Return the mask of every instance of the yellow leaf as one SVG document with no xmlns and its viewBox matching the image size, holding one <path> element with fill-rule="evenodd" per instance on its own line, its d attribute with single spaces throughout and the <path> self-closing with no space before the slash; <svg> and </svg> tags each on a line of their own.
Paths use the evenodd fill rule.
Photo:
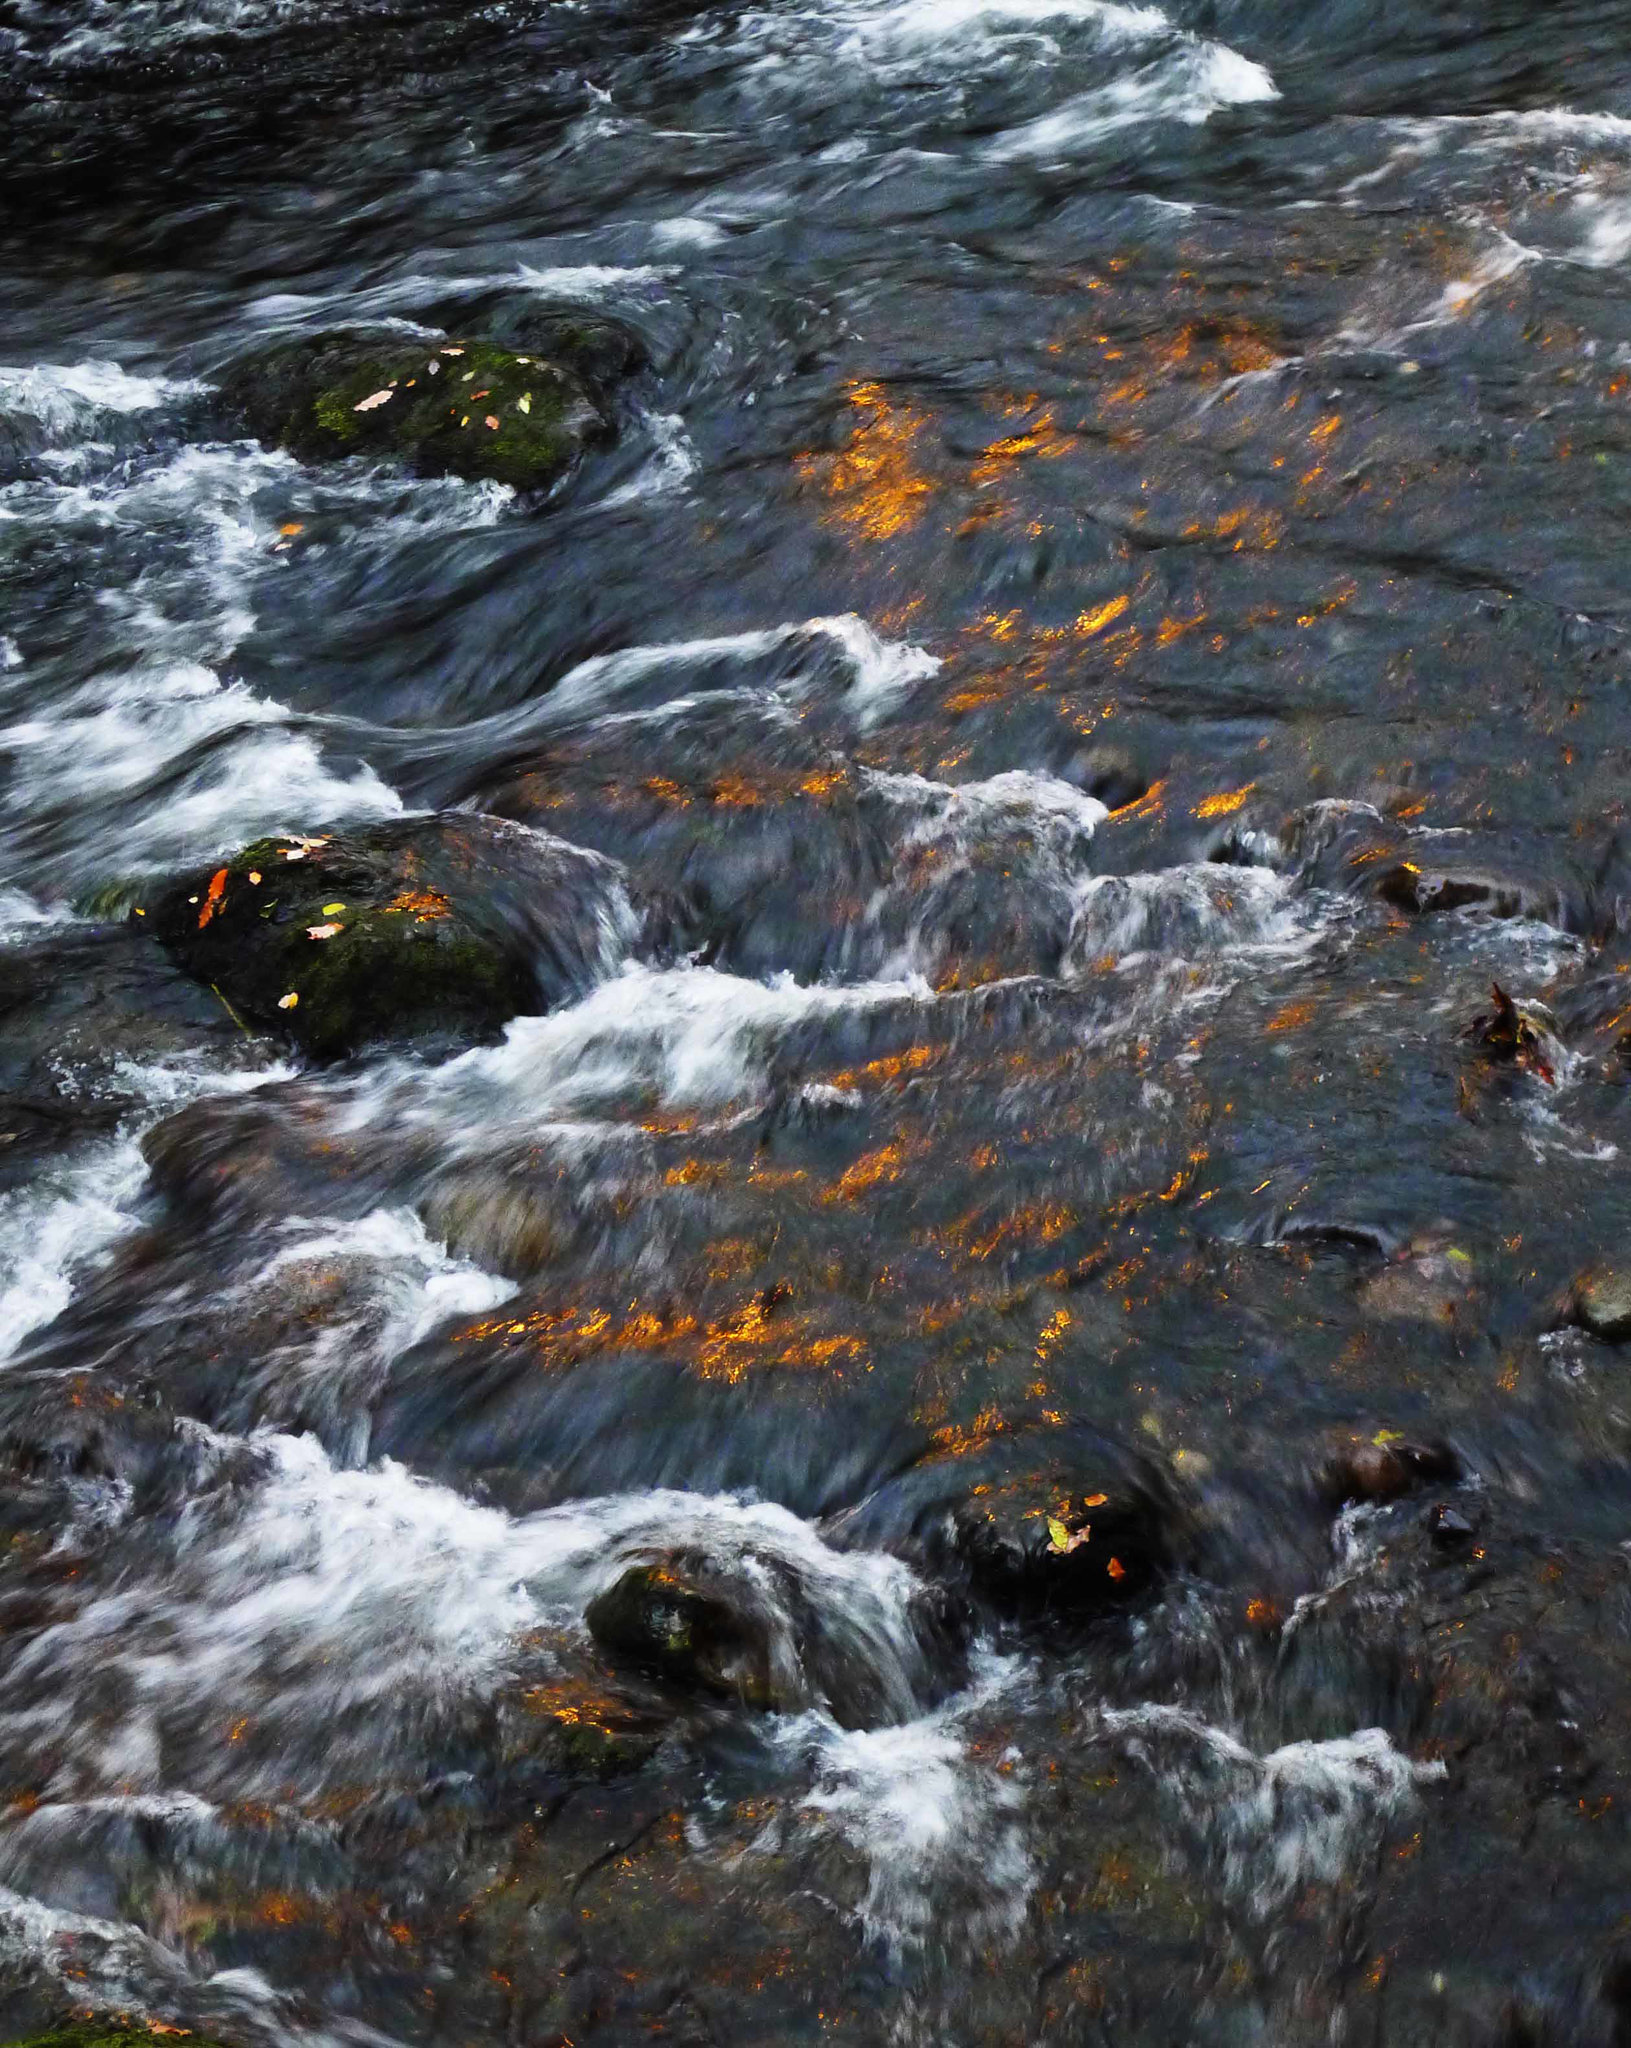
<svg viewBox="0 0 1631 2048">
<path fill-rule="evenodd" d="M 522 395 L 517 401 L 517 409 L 526 414 L 530 414 L 532 401 L 530 392 Z"/>
<path fill-rule="evenodd" d="M 291 992 L 279 999 L 277 1006 L 282 1010 L 291 1010 L 298 1005 L 299 997 L 297 992 Z"/>
<path fill-rule="evenodd" d="M 336 902 L 322 906 L 322 915 L 326 918 L 335 916 L 344 911 L 346 907 L 343 903 Z"/>
<path fill-rule="evenodd" d="M 1062 1552 L 1069 1550 L 1071 1543 L 1069 1532 L 1063 1523 L 1055 1518 L 1049 1517 L 1046 1522 L 1052 1548 Z"/>
<path fill-rule="evenodd" d="M 258 871 L 249 871 L 247 878 L 252 885 L 259 885 L 262 879 L 262 874 Z"/>
<path fill-rule="evenodd" d="M 1378 1447 L 1384 1447 L 1391 1443 L 1403 1440 L 1403 1433 L 1397 1430 L 1384 1429 L 1378 1431 L 1372 1440 L 1374 1445 Z"/>
</svg>

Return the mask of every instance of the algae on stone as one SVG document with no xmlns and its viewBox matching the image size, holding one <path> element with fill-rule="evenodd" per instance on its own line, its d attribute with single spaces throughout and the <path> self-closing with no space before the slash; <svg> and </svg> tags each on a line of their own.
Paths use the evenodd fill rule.
<svg viewBox="0 0 1631 2048">
<path fill-rule="evenodd" d="M 523 491 L 544 488 L 568 469 L 586 444 L 609 433 L 609 423 L 581 376 L 561 363 L 478 340 L 406 343 L 397 336 L 358 337 L 341 334 L 315 337 L 246 362 L 229 375 L 226 391 L 260 439 L 312 462 L 359 453 L 401 460 L 413 473 L 498 481 Z"/>
</svg>

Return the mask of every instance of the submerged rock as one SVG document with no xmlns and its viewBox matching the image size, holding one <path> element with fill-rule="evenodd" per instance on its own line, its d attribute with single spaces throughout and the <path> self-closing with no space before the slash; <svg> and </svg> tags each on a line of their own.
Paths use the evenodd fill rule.
<svg viewBox="0 0 1631 2048">
<path fill-rule="evenodd" d="M 1340 1443 L 1333 1448 L 1319 1473 L 1319 1490 L 1334 1506 L 1353 1501 L 1379 1503 L 1397 1499 L 1422 1483 L 1451 1483 L 1461 1476 L 1460 1461 L 1446 1444 L 1417 1442 L 1384 1430 L 1371 1440 Z"/>
<path fill-rule="evenodd" d="M 181 966 L 254 1023 L 281 1026 L 314 1057 L 336 1057 L 374 1040 L 432 1036 L 466 1039 L 494 1032 L 511 1017 L 579 995 L 610 964 L 633 922 L 616 864 L 538 832 L 496 819 L 450 812 L 319 839 L 277 834 L 254 842 L 220 866 L 176 883 L 147 907 L 145 925 Z"/>
<path fill-rule="evenodd" d="M 1355 1297 L 1366 1312 L 1389 1320 L 1447 1323 L 1457 1320 L 1474 1288 L 1474 1260 L 1464 1248 L 1450 1241 L 1447 1228 L 1433 1228 L 1414 1235 L 1386 1266 L 1360 1283 Z"/>
<path fill-rule="evenodd" d="M 477 339 L 443 342 L 407 341 L 400 335 L 330 333 L 312 337 L 236 365 L 225 382 L 227 398 L 261 440 L 311 462 L 355 454 L 397 458 L 416 474 L 492 480 L 526 490 L 545 488 L 571 467 L 586 446 L 611 434 L 608 416 L 580 373 L 566 364 Z"/>
</svg>

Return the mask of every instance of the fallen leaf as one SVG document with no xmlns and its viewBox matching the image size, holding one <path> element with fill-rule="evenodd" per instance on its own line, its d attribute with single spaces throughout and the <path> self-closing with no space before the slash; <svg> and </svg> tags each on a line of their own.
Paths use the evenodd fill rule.
<svg viewBox="0 0 1631 2048">
<path fill-rule="evenodd" d="M 518 355 L 513 359 L 518 363 L 530 366 L 533 360 L 530 356 Z"/>
<path fill-rule="evenodd" d="M 365 412 L 373 410 L 390 401 L 393 394 L 390 389 L 383 389 L 373 393 L 355 404 L 353 408 L 354 412 Z"/>
<path fill-rule="evenodd" d="M 485 424 L 490 430 L 497 431 L 500 425 L 498 417 L 488 414 L 485 418 Z"/>
<path fill-rule="evenodd" d="M 261 882 L 262 876 L 259 871 L 249 871 L 247 878 L 252 885 L 258 886 Z"/>
<path fill-rule="evenodd" d="M 530 414 L 532 401 L 530 392 L 522 395 L 517 401 L 517 409 L 524 413 Z"/>
<path fill-rule="evenodd" d="M 198 927 L 201 931 L 211 922 L 224 896 L 229 875 L 228 868 L 222 868 L 213 875 L 198 921 Z"/>
<path fill-rule="evenodd" d="M 299 1000 L 298 992 L 291 992 L 279 999 L 277 1006 L 282 1010 L 290 1010 L 297 1007 Z"/>
<path fill-rule="evenodd" d="M 304 522 L 289 522 L 280 526 L 279 533 L 285 537 L 297 535 L 304 530 Z"/>
<path fill-rule="evenodd" d="M 345 910 L 346 906 L 340 902 L 322 905 L 322 914 L 325 918 L 337 915 Z"/>
<path fill-rule="evenodd" d="M 1050 1517 L 1046 1520 L 1051 1545 L 1055 1550 L 1063 1552 L 1070 1548 L 1070 1535 L 1065 1525 L 1056 1518 Z"/>
<path fill-rule="evenodd" d="M 341 924 L 333 922 L 307 927 L 307 937 L 313 940 L 327 940 L 343 931 L 345 927 Z"/>
<path fill-rule="evenodd" d="M 462 356 L 465 352 L 464 346 L 443 345 L 440 354 L 454 356 Z"/>
<path fill-rule="evenodd" d="M 1404 1440 L 1401 1432 L 1384 1428 L 1378 1431 L 1372 1439 L 1373 1444 L 1378 1447 L 1384 1447 L 1388 1444 Z"/>
<path fill-rule="evenodd" d="M 472 381 L 476 371 L 472 370 L 464 373 L 461 381 Z"/>
<path fill-rule="evenodd" d="M 1109 1562 L 1107 1568 L 1108 1575 L 1114 1580 L 1118 1580 L 1126 1576 L 1126 1567 L 1122 1565 L 1118 1558 L 1112 1557 Z"/>
<path fill-rule="evenodd" d="M 1084 1506 L 1091 1509 L 1108 1504 L 1108 1496 L 1101 1492 L 1084 1498 Z"/>
<path fill-rule="evenodd" d="M 280 850 L 284 859 L 288 862 L 303 860 L 306 856 L 306 850 L 302 848 L 286 848 Z"/>
<path fill-rule="evenodd" d="M 472 401 L 478 400 L 490 395 L 490 387 L 484 387 L 483 389 L 471 394 Z"/>
<path fill-rule="evenodd" d="M 145 909 L 137 906 L 134 910 L 134 914 L 139 917 L 146 917 Z"/>
<path fill-rule="evenodd" d="M 439 360 L 432 360 L 427 365 L 427 373 L 432 375 L 439 374 L 440 370 L 442 366 Z"/>
<path fill-rule="evenodd" d="M 469 416 L 467 414 L 461 418 L 460 423 L 461 427 L 467 427 L 469 423 Z"/>
</svg>

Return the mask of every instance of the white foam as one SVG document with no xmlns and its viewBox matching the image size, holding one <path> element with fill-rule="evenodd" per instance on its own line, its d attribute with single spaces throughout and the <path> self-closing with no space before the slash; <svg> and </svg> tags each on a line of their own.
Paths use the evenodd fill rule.
<svg viewBox="0 0 1631 2048">
<path fill-rule="evenodd" d="M 126 415 L 152 410 L 176 399 L 198 394 L 206 388 L 202 383 L 140 376 L 125 372 L 117 363 L 88 361 L 73 365 L 0 366 L 0 407 L 28 413 L 50 431 L 87 431 L 100 413 Z"/>
<path fill-rule="evenodd" d="M 633 1564 L 672 1547 L 704 1554 L 718 1570 L 752 1573 L 774 1601 L 773 1567 L 786 1568 L 832 1630 L 844 1630 L 891 1692 L 909 1695 L 916 1645 L 907 1612 L 918 1582 L 896 1559 L 830 1550 L 808 1524 L 776 1505 L 666 1491 L 601 1497 L 517 1519 L 388 1464 L 370 1472 L 338 1469 L 310 1438 L 271 1434 L 252 1439 L 266 1470 L 254 1490 L 193 1500 L 170 1527 L 168 1564 L 133 1585 L 99 1593 L 8 1661 L 0 1723 L 10 1754 L 54 1759 L 53 1797 L 172 1792 L 164 1758 L 186 1755 L 194 1769 L 186 1790 L 209 1798 L 271 1792 L 297 1774 L 304 1787 L 401 1767 L 401 1742 L 435 1743 L 439 1711 L 493 1691 L 526 1655 L 528 1671 L 550 1667 L 549 1636 L 576 1657 L 584 1608 Z M 86 1710 L 82 1691 L 104 1687 L 116 1665 L 127 1707 L 115 1734 Z M 224 1701 L 256 1734 L 236 1753 L 218 1739 Z"/>
<path fill-rule="evenodd" d="M 609 507 L 669 497 L 684 490 L 700 466 L 696 451 L 685 430 L 683 419 L 677 414 L 647 414 L 641 422 L 652 441 L 652 452 L 636 477 L 614 490 L 603 502 Z"/>
<path fill-rule="evenodd" d="M 724 662 L 752 663 L 774 655 L 802 638 L 836 644 L 849 661 L 851 673 L 842 703 L 863 730 L 879 722 L 915 682 L 938 672 L 940 660 L 915 644 L 884 641 L 856 614 L 819 618 L 738 634 L 633 647 L 587 660 L 568 672 L 548 695 L 548 716 L 610 711 L 654 679 L 671 675 L 682 688 L 687 670 Z M 796 701 L 813 693 L 815 679 L 796 674 L 777 685 L 780 692 Z"/>
<path fill-rule="evenodd" d="M 80 1279 L 100 1265 L 136 1224 L 129 1208 L 145 1184 L 148 1172 L 139 1140 L 160 1116 L 206 1094 L 240 1092 L 286 1076 L 291 1070 L 279 1066 L 250 1073 L 221 1073 L 199 1067 L 123 1062 L 115 1070 L 117 1081 L 145 1103 L 117 1133 L 73 1153 L 64 1166 L 0 1197 L 0 1362 L 12 1358 L 30 1336 L 53 1320 L 67 1306 Z"/>
<path fill-rule="evenodd" d="M 1385 1731 L 1376 1727 L 1324 1741 L 1298 1741 L 1259 1756 L 1232 1734 L 1179 1707 L 1148 1704 L 1127 1710 L 1103 1710 L 1100 1723 L 1111 1737 L 1153 1770 L 1187 1815 L 1201 1854 L 1227 1892 L 1257 1916 L 1267 1918 L 1310 1884 L 1338 1886 L 1371 1863 L 1388 1825 L 1414 1808 L 1417 1788 L 1447 1775 L 1443 1763 L 1416 1763 L 1398 1751 Z"/>
<path fill-rule="evenodd" d="M 971 1757 L 964 1724 L 1011 1679 L 1018 1665 L 987 1655 L 972 1687 L 937 1712 L 894 1727 L 851 1731 L 822 1729 L 816 1780 L 803 1808 L 866 1857 L 868 1888 L 857 1910 L 864 1931 L 899 1955 L 922 1946 L 932 1931 L 944 1940 L 988 1941 L 1018 1929 L 1036 1880 L 1023 1826 L 1024 1792 L 1019 1778 Z M 949 1886 L 961 1905 L 955 1930 L 941 1919 Z"/>
<path fill-rule="evenodd" d="M 1279 97 L 1278 89 L 1267 69 L 1224 45 L 1187 38 L 1172 56 L 1115 79 L 1006 134 L 988 147 L 993 160 L 1067 157 L 1119 131 L 1164 119 L 1198 126 L 1226 107 L 1264 102 Z"/>
<path fill-rule="evenodd" d="M 838 987 L 799 985 L 788 976 L 766 984 L 698 965 L 669 968 L 627 965 L 574 1006 L 510 1023 L 500 1046 L 477 1048 L 430 1070 L 395 1062 L 355 1082 L 349 1118 L 367 1126 L 383 1117 L 430 1123 L 456 1148 L 481 1153 L 501 1134 L 536 1129 L 652 1097 L 665 1106 L 738 1111 L 764 1099 L 771 1055 L 781 1037 L 806 1019 L 935 999 L 921 980 L 873 981 Z"/>
<path fill-rule="evenodd" d="M 715 247 L 728 239 L 727 231 L 717 223 L 701 217 L 689 216 L 673 216 L 653 223 L 651 227 L 652 238 L 662 247 L 705 249 Z"/>
<path fill-rule="evenodd" d="M 1270 869 L 1199 862 L 1126 875 L 1089 878 L 1080 885 L 1074 923 L 1067 951 L 1067 968 L 1084 968 L 1108 956 L 1124 961 L 1152 955 L 1189 960 L 1250 949 L 1290 956 L 1307 949 L 1329 925 L 1322 898 L 1296 889 L 1287 878 Z"/>
<path fill-rule="evenodd" d="M 52 715 L 0 728 L 0 744 L 18 763 L 6 807 L 15 816 L 82 808 L 91 815 L 119 814 L 113 836 L 120 868 L 130 871 L 202 858 L 265 831 L 399 816 L 403 801 L 364 763 L 348 774 L 328 768 L 315 737 L 290 728 L 287 708 L 222 679 L 214 669 L 197 662 L 177 662 L 92 678 Z M 156 777 L 163 782 L 162 799 L 143 796 L 143 786 Z"/>
</svg>

